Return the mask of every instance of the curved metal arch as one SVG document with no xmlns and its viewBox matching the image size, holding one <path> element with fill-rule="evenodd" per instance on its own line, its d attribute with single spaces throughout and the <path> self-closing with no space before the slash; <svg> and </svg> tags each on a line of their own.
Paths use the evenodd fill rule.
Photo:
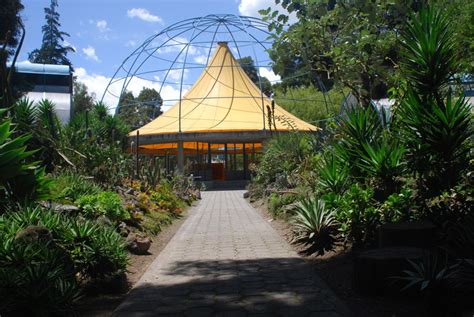
<svg viewBox="0 0 474 317">
<path fill-rule="evenodd" d="M 134 78 L 153 83 L 158 87 L 161 95 L 165 87 L 172 86 L 178 87 L 179 99 L 167 99 L 162 97 L 165 104 L 171 101 L 182 101 L 185 87 L 193 85 L 184 82 L 186 70 L 199 69 L 205 69 L 210 59 L 215 43 L 223 37 L 230 42 L 235 49 L 239 59 L 243 57 L 240 49 L 253 50 L 254 65 L 257 69 L 258 83 L 261 93 L 260 99 L 264 99 L 262 90 L 263 86 L 260 70 L 263 67 L 267 68 L 272 65 L 261 65 L 272 60 L 268 59 L 259 60 L 255 48 L 259 47 L 266 51 L 272 43 L 269 39 L 268 23 L 258 18 L 247 16 L 240 16 L 229 14 L 211 14 L 202 17 L 190 18 L 174 23 L 160 31 L 148 37 L 125 58 L 110 79 L 102 96 L 101 101 L 108 95 L 118 98 L 116 105 L 120 102 L 120 97 L 126 92 L 128 87 Z M 203 52 L 202 57 L 206 56 L 206 64 L 193 62 L 190 57 L 190 50 L 192 46 L 199 52 Z M 174 59 L 160 56 L 160 49 L 169 49 L 177 52 Z M 167 67 L 143 68 L 153 60 L 163 64 L 168 63 Z M 327 110 L 327 103 L 331 101 L 324 86 L 319 88 L 323 95 Z M 180 77 L 172 78 L 177 80 L 167 80 L 172 71 L 181 72 Z M 265 115 L 265 107 L 262 102 L 261 106 L 264 126 L 266 124 Z M 164 77 L 151 78 L 153 73 L 164 72 Z M 120 85 L 120 91 L 118 96 L 116 87 Z M 196 101 L 197 105 L 190 111 L 194 111 L 200 102 Z M 318 80 L 318 87 L 322 84 L 322 80 Z M 211 41 L 207 39 L 201 37 L 212 37 Z"/>
</svg>

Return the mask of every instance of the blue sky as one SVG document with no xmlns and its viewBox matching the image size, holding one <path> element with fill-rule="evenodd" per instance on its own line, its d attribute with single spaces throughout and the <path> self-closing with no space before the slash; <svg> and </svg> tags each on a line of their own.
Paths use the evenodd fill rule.
<svg viewBox="0 0 474 317">
<path fill-rule="evenodd" d="M 108 82 L 122 61 L 148 37 L 159 32 L 169 25 L 188 18 L 221 13 L 240 15 L 258 16 L 257 10 L 273 5 L 273 0 L 139 0 L 59 0 L 59 7 L 61 30 L 69 33 L 68 43 L 75 48 L 76 52 L 68 55 L 74 66 L 78 79 L 86 84 L 91 92 L 96 94 L 100 98 Z M 21 62 L 26 60 L 29 52 L 40 47 L 42 37 L 41 28 L 45 21 L 43 8 L 49 6 L 50 0 L 23 0 L 24 9 L 22 15 L 26 28 L 26 39 L 20 57 Z M 136 94 L 144 86 L 157 87 L 145 79 L 133 84 L 128 88 Z M 176 91 L 169 87 L 168 91 L 162 91 L 163 99 L 171 99 L 176 97 Z M 278 80 L 268 67 L 261 73 L 271 80 Z M 196 52 L 193 58 L 198 61 L 203 52 Z M 110 96 L 106 101 L 113 107 L 114 100 Z M 185 79 L 192 82 L 193 76 Z M 263 52 L 259 52 L 258 56 L 262 57 Z"/>
</svg>

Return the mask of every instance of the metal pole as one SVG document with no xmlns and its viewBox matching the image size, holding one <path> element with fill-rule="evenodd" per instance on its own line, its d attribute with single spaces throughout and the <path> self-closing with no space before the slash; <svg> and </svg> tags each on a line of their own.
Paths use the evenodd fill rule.
<svg viewBox="0 0 474 317">
<path fill-rule="evenodd" d="M 137 181 L 139 178 L 139 146 L 140 142 L 139 137 L 139 130 L 137 130 L 136 143 L 136 175 Z"/>
<path fill-rule="evenodd" d="M 244 179 L 247 179 L 247 165 L 246 148 L 246 143 L 243 143 L 243 163 L 244 175 Z"/>
</svg>

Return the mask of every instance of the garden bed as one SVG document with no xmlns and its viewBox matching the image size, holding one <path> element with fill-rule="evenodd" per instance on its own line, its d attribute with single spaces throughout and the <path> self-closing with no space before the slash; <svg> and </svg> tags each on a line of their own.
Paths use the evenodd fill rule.
<svg viewBox="0 0 474 317">
<path fill-rule="evenodd" d="M 337 295 L 349 308 L 355 316 L 373 317 L 390 316 L 419 316 L 423 315 L 423 306 L 421 300 L 417 299 L 398 297 L 384 297 L 359 294 L 355 292 L 352 285 L 353 269 L 353 262 L 354 258 L 358 252 L 349 247 L 345 250 L 342 246 L 338 246 L 334 251 L 328 252 L 321 256 L 306 256 L 305 258 L 313 262 L 316 270 L 320 276 Z M 291 225 L 283 219 L 273 217 L 267 210 L 266 205 L 260 201 L 252 204 L 275 230 L 290 243 L 292 236 L 292 232 Z M 292 248 L 299 253 L 305 249 L 302 245 L 291 244 Z"/>
<path fill-rule="evenodd" d="M 129 254 L 130 263 L 126 277 L 125 288 L 115 293 L 105 287 L 99 287 L 89 292 L 80 302 L 78 306 L 78 313 L 82 316 L 110 316 L 114 310 L 117 308 L 127 295 L 129 290 L 138 282 L 149 266 L 166 246 L 181 226 L 188 216 L 188 210 L 184 210 L 180 217 L 174 220 L 171 224 L 164 227 L 160 233 L 153 237 L 151 246 L 146 255 L 141 255 Z"/>
</svg>

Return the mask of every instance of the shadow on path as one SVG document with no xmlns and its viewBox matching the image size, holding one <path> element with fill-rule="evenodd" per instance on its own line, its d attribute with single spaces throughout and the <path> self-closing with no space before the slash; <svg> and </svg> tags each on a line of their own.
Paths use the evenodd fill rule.
<svg viewBox="0 0 474 317">
<path fill-rule="evenodd" d="M 173 266 L 167 268 L 151 283 L 142 283 L 132 290 L 128 298 L 115 312 L 113 316 L 154 316 L 161 315 L 188 316 L 255 316 L 350 316 L 345 307 L 317 276 L 311 264 L 300 258 L 262 258 L 264 259 L 237 260 L 179 261 Z"/>
</svg>

